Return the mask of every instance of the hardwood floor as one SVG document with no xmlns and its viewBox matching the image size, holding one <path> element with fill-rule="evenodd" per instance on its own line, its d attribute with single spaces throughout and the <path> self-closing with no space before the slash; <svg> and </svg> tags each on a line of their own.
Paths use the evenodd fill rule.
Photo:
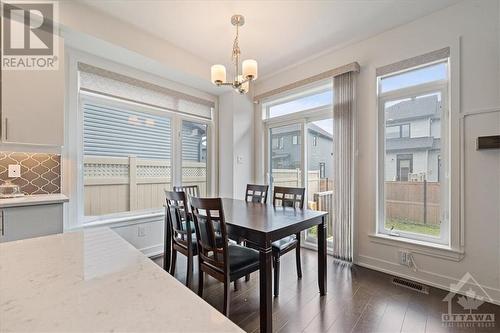
<svg viewBox="0 0 500 333">
<path fill-rule="evenodd" d="M 317 253 L 303 248 L 302 253 L 302 264 L 303 276 L 302 280 L 297 280 L 294 255 L 286 255 L 282 257 L 280 296 L 273 301 L 273 330 L 280 333 L 291 332 L 388 332 L 500 332 L 500 307 L 485 302 L 479 309 L 484 313 L 493 313 L 497 322 L 495 328 L 442 328 L 441 313 L 447 313 L 447 303 L 442 301 L 448 292 L 431 287 L 429 295 L 418 293 L 392 284 L 389 275 L 357 266 L 345 265 L 328 256 L 328 294 L 324 297 L 319 296 L 317 281 Z M 259 308 L 258 273 L 253 273 L 249 282 L 240 279 L 237 292 L 232 288 L 229 318 L 247 332 L 259 332 Z M 207 276 L 205 280 L 204 299 L 218 309 L 222 310 L 223 294 L 222 284 Z M 185 283 L 186 262 L 185 257 L 181 255 L 177 259 L 176 278 Z M 195 258 L 195 271 L 192 290 L 197 291 L 197 266 Z M 162 266 L 162 257 L 153 259 L 158 265 Z"/>
</svg>

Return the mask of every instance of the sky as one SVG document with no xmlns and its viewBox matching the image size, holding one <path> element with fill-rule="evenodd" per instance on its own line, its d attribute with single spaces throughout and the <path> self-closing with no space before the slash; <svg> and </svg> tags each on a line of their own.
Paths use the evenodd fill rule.
<svg viewBox="0 0 500 333">
<path fill-rule="evenodd" d="M 386 92 L 402 88 L 447 78 L 447 63 L 440 63 L 432 65 L 400 74 L 387 77 L 381 79 L 381 93 Z M 309 109 L 332 104 L 333 100 L 333 92 L 330 90 L 317 94 L 308 96 L 288 102 L 270 107 L 270 118 L 274 117 L 281 116 Z M 333 134 L 333 123 L 331 119 L 328 119 L 314 122 L 313 123 L 326 131 Z M 390 102 L 386 107 L 400 102 L 402 100 Z"/>
<path fill-rule="evenodd" d="M 330 90 L 318 94 L 312 95 L 285 103 L 270 107 L 270 118 L 275 117 L 293 113 L 305 110 L 322 106 L 332 104 L 333 92 Z"/>
<path fill-rule="evenodd" d="M 391 76 L 381 79 L 381 93 L 393 90 L 420 84 L 433 81 L 445 79 L 447 78 L 447 67 L 445 62 L 437 64 L 397 75 Z"/>
</svg>

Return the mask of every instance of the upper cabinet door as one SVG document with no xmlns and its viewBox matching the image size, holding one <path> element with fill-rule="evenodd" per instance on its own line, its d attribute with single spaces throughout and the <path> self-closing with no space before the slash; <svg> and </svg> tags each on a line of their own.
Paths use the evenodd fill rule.
<svg viewBox="0 0 500 333">
<path fill-rule="evenodd" d="M 65 94 L 64 57 L 64 42 L 62 37 L 59 42 L 58 70 L 2 70 L 2 78 L 1 87 L 2 91 L 1 106 L 1 139 L 2 143 L 17 143 L 56 146 L 62 146 L 64 141 L 64 98 Z"/>
</svg>

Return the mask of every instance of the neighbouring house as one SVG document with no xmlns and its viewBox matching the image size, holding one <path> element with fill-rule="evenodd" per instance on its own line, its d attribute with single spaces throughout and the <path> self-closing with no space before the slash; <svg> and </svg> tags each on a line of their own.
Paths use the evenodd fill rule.
<svg viewBox="0 0 500 333">
<path fill-rule="evenodd" d="M 288 127 L 282 129 L 278 128 L 274 128 L 271 136 L 272 150 L 272 165 L 273 169 L 300 169 L 301 153 L 301 144 L 300 129 L 292 130 Z M 321 179 L 332 177 L 332 161 L 333 135 L 315 124 L 310 124 L 308 127 L 307 147 L 308 151 L 307 169 L 310 171 L 319 171 Z"/>
<path fill-rule="evenodd" d="M 442 105 L 437 94 L 424 97 L 401 101 L 386 108 L 386 129 L 385 133 L 386 141 L 386 160 L 385 177 L 386 181 L 426 181 L 436 182 L 441 179 L 441 153 L 440 149 L 441 127 L 441 111 Z"/>
</svg>

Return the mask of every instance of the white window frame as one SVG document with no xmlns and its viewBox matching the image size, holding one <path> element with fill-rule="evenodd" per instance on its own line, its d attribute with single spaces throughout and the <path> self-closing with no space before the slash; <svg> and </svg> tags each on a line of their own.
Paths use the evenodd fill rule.
<svg viewBox="0 0 500 333">
<path fill-rule="evenodd" d="M 214 96 L 156 75 L 113 61 L 68 45 L 65 49 L 65 79 L 66 83 L 65 114 L 65 132 L 64 145 L 61 150 L 62 160 L 67 162 L 62 163 L 62 190 L 70 199 L 64 208 L 64 230 L 67 231 L 96 226 L 111 226 L 165 216 L 163 208 L 153 213 L 138 214 L 134 212 L 126 212 L 121 216 L 117 216 L 108 219 L 84 224 L 83 213 L 83 181 L 80 177 L 83 171 L 83 161 L 82 154 L 83 150 L 82 141 L 83 120 L 80 114 L 80 86 L 78 64 L 80 62 L 156 84 L 204 99 L 213 101 L 216 105 L 212 110 L 212 119 L 192 117 L 183 113 L 178 114 L 197 121 L 205 121 L 209 123 L 207 149 L 212 151 L 207 154 L 207 174 L 209 195 L 213 196 L 218 193 L 218 156 L 219 152 L 218 145 L 218 102 Z"/>
<path fill-rule="evenodd" d="M 451 155 L 451 123 L 449 95 L 450 85 L 449 75 L 447 80 L 439 80 L 428 83 L 407 87 L 378 94 L 378 161 L 377 165 L 378 169 L 377 176 L 377 211 L 376 234 L 396 238 L 401 241 L 417 242 L 421 242 L 428 245 L 433 245 L 451 247 L 451 225 L 450 221 L 451 211 L 451 189 L 450 185 Z M 392 233 L 385 229 L 385 197 L 384 193 L 385 183 L 385 111 L 384 105 L 388 101 L 402 99 L 434 92 L 440 92 L 442 102 L 441 129 L 441 137 L 442 155 L 447 157 L 446 167 L 444 172 L 446 180 L 440 180 L 443 189 L 441 197 L 441 234 L 439 238 L 410 232 L 398 231 Z M 428 66 L 433 64 L 446 62 L 449 69 L 449 59 L 445 59 L 432 63 L 426 64 L 399 72 L 386 75 L 377 78 L 377 87 L 380 87 L 380 80 L 386 77 Z"/>
<path fill-rule="evenodd" d="M 317 121 L 333 118 L 333 114 L 332 105 L 305 110 L 287 115 L 262 120 L 264 131 L 264 146 L 265 178 L 266 184 L 272 186 L 271 173 L 271 162 L 269 158 L 272 144 L 270 140 L 270 129 L 290 125 L 300 125 L 300 130 L 299 141 L 302 146 L 301 153 L 301 181 L 306 190 L 305 194 L 307 201 L 308 196 L 307 190 L 308 176 L 308 167 L 306 158 L 308 153 L 307 150 L 307 138 L 308 124 Z M 302 242 L 300 246 L 314 250 L 317 250 L 317 240 L 309 237 L 307 231 L 302 232 Z M 328 253 L 332 253 L 333 244 L 331 240 L 327 240 L 327 249 Z M 270 188 L 270 196 L 272 196 L 272 188 Z M 308 204 L 306 200 L 305 208 Z"/>
<path fill-rule="evenodd" d="M 182 185 L 182 157 L 181 140 L 182 122 L 183 120 L 205 124 L 207 127 L 207 159 L 206 163 L 207 169 L 206 173 L 207 177 L 207 191 L 210 196 L 213 193 L 211 177 L 212 159 L 212 145 L 213 121 L 208 119 L 194 116 L 138 103 L 136 103 L 102 95 L 81 91 L 79 93 L 79 102 L 77 119 L 79 120 L 77 125 L 78 129 L 78 167 L 80 171 L 77 178 L 79 197 L 79 201 L 78 205 L 79 209 L 78 215 L 83 225 L 97 223 L 121 221 L 121 220 L 165 213 L 163 208 L 156 208 L 150 209 L 129 211 L 95 216 L 85 216 L 84 211 L 84 185 L 83 164 L 84 158 L 83 149 L 84 145 L 83 140 L 83 104 L 87 102 L 111 107 L 128 108 L 142 112 L 165 116 L 169 118 L 171 122 L 172 144 L 171 157 L 171 178 L 172 186 L 177 186 Z"/>
</svg>

